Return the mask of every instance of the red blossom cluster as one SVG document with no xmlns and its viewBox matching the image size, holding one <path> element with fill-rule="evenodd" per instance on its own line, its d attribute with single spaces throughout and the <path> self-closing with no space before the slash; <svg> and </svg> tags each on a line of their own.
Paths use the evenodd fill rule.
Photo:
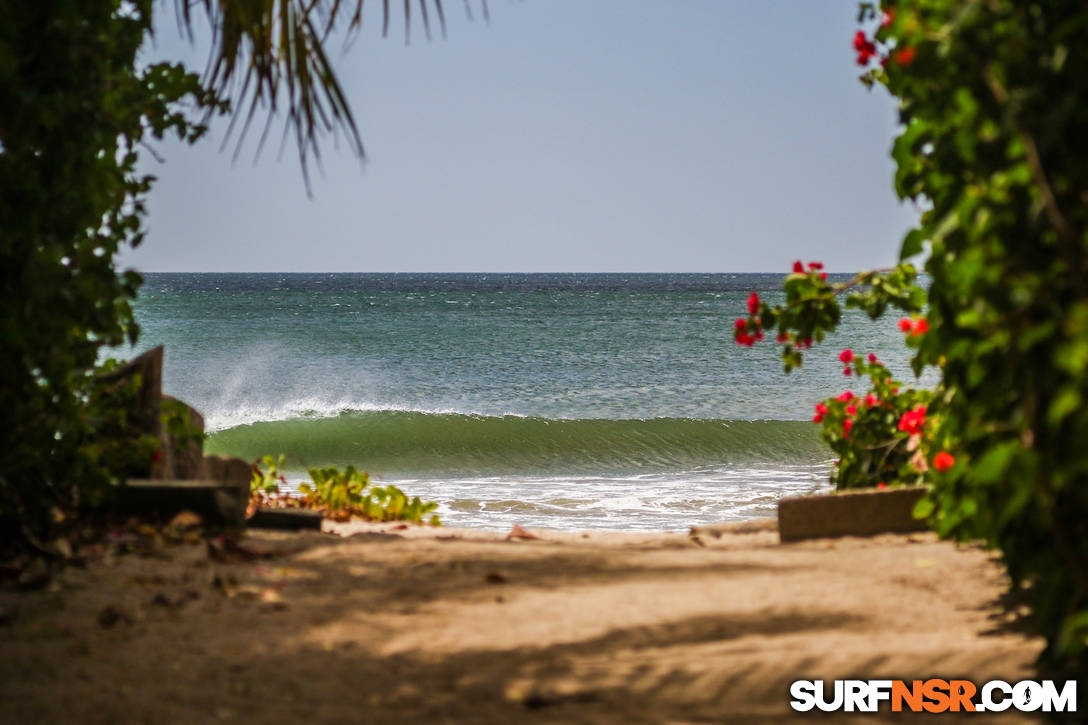
<svg viewBox="0 0 1088 725">
<path fill-rule="evenodd" d="M 916 49 L 910 46 L 899 48 L 889 55 L 882 55 L 873 39 L 869 38 L 863 30 L 859 30 L 855 33 L 852 44 L 854 50 L 857 54 L 856 59 L 857 66 L 867 67 L 873 59 L 879 59 L 880 66 L 885 67 L 890 57 L 897 64 L 904 67 L 910 65 L 916 58 Z M 889 8 L 884 15 L 881 22 L 881 28 L 888 28 L 894 20 L 894 9 Z"/>
<path fill-rule="evenodd" d="M 923 317 L 912 320 L 911 318 L 904 317 L 899 320 L 898 325 L 899 329 L 911 337 L 919 336 L 924 334 L 929 331 L 929 325 L 927 319 Z"/>
<path fill-rule="evenodd" d="M 902 66 L 906 66 L 913 62 L 917 53 L 914 48 L 909 46 L 897 50 L 893 56 L 896 63 Z"/>
<path fill-rule="evenodd" d="M 748 320 L 744 318 L 738 318 L 735 322 L 735 331 L 734 336 L 737 343 L 747 347 L 752 347 L 754 343 L 764 339 L 764 335 L 760 326 L 761 322 L 759 316 L 752 319 L 752 325 L 753 331 L 749 331 L 750 325 Z"/>
<path fill-rule="evenodd" d="M 898 430 L 912 435 L 921 433 L 925 421 L 927 408 L 923 405 L 906 412 L 902 415 L 898 424 Z"/>
<path fill-rule="evenodd" d="M 754 316 L 759 312 L 760 306 L 760 297 L 754 290 L 750 295 L 747 301 L 747 309 L 750 315 Z"/>
<path fill-rule="evenodd" d="M 757 292 L 753 291 L 749 296 L 746 303 L 749 318 L 736 318 L 735 323 L 734 338 L 737 343 L 743 346 L 752 347 L 755 343 L 763 340 L 764 336 L 761 317 L 758 316 L 762 306 L 762 302 Z M 827 280 L 827 274 L 821 271 L 824 265 L 819 261 L 809 262 L 807 266 L 798 260 L 793 263 L 792 271 L 796 274 L 814 274 L 818 273 L 821 280 Z M 775 338 L 779 344 L 793 343 L 798 350 L 811 349 L 813 342 L 811 338 L 793 339 L 789 333 L 781 332 Z"/>
<path fill-rule="evenodd" d="M 877 50 L 876 46 L 866 35 L 864 31 L 858 30 L 854 36 L 853 47 L 857 53 L 857 57 L 856 61 L 859 66 L 867 66 L 872 58 L 877 55 Z"/>
<path fill-rule="evenodd" d="M 844 364 L 843 374 L 847 376 L 853 374 L 849 365 L 854 359 L 854 353 L 849 349 L 844 349 L 839 356 L 840 361 Z"/>
<path fill-rule="evenodd" d="M 818 262 L 809 262 L 807 266 L 809 273 L 814 272 L 820 272 L 819 276 L 821 280 L 827 280 L 827 274 L 821 271 L 824 266 L 822 263 L 817 261 Z M 797 260 L 793 263 L 792 270 L 793 274 L 806 274 L 805 265 L 800 260 Z"/>
<path fill-rule="evenodd" d="M 933 465 L 935 469 L 942 473 L 947 472 L 955 463 L 955 457 L 945 451 L 942 451 L 937 454 L 933 460 Z"/>
<path fill-rule="evenodd" d="M 846 390 L 834 399 L 838 402 L 846 404 L 843 409 L 846 416 L 843 423 L 843 437 L 847 439 L 854 424 L 854 417 L 858 416 L 859 406 L 862 402 L 867 410 L 882 404 L 880 400 L 873 392 L 868 393 L 862 401 L 852 391 Z M 815 413 L 812 419 L 814 423 L 821 423 L 829 413 L 831 409 L 823 402 L 815 404 Z M 850 349 L 846 349 L 841 352 L 839 357 L 840 361 L 847 365 L 856 360 L 857 356 Z M 874 354 L 870 353 L 868 357 L 869 362 L 876 364 L 877 360 Z M 843 371 L 850 375 L 850 368 L 848 367 Z"/>
</svg>

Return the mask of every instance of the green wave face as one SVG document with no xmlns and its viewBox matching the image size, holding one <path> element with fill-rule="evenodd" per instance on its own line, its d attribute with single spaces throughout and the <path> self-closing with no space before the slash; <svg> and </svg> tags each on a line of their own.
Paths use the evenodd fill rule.
<svg viewBox="0 0 1088 725">
<path fill-rule="evenodd" d="M 666 418 L 639 420 L 583 419 L 551 419 L 508 416 L 497 417 L 444 413 L 379 411 L 342 413 L 339 417 L 262 422 L 227 429 L 211 435 L 206 445 L 207 452 L 231 455 L 251 460 L 264 455 L 285 453 L 292 467 L 350 464 L 374 473 L 392 475 L 431 474 L 474 475 L 591 474 L 631 473 L 787 461 L 803 465 L 827 460 L 829 452 L 812 423 L 789 421 L 743 421 Z"/>
</svg>

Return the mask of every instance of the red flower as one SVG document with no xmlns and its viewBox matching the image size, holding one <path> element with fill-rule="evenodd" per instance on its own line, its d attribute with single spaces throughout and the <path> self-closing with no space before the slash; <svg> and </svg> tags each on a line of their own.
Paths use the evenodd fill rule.
<svg viewBox="0 0 1088 725">
<path fill-rule="evenodd" d="M 845 410 L 846 414 L 852 416 L 856 415 L 857 411 L 857 406 L 853 404 L 846 406 Z"/>
<path fill-rule="evenodd" d="M 877 487 L 879 489 L 886 489 L 888 485 L 884 482 L 878 482 Z"/>
<path fill-rule="evenodd" d="M 851 369 L 849 367 L 845 367 L 843 370 L 843 374 L 846 376 L 850 376 L 852 373 Z"/>
<path fill-rule="evenodd" d="M 927 319 L 923 317 L 915 321 L 912 328 L 911 333 L 912 336 L 916 336 L 924 334 L 929 331 L 929 327 Z"/>
<path fill-rule="evenodd" d="M 899 320 L 898 325 L 900 331 L 906 333 L 910 332 L 913 326 L 912 319 L 905 317 Z"/>
<path fill-rule="evenodd" d="M 926 411 L 926 406 L 919 406 L 919 407 L 907 412 L 902 415 L 898 425 L 899 430 L 912 435 L 921 433 L 925 421 Z"/>
<path fill-rule="evenodd" d="M 933 461 L 933 465 L 939 472 L 943 473 L 949 470 L 955 463 L 955 457 L 944 451 L 940 451 L 935 457 Z"/>
<path fill-rule="evenodd" d="M 779 333 L 776 338 L 776 342 L 781 343 L 787 343 L 790 339 L 788 333 Z"/>
<path fill-rule="evenodd" d="M 814 262 L 808 262 L 808 266 L 810 270 L 822 270 L 824 266 L 821 262 L 816 261 Z"/>
<path fill-rule="evenodd" d="M 913 47 L 906 47 L 896 51 L 894 58 L 895 62 L 902 66 L 906 66 L 912 63 L 917 53 Z"/>
<path fill-rule="evenodd" d="M 747 308 L 750 315 L 755 315 L 759 311 L 760 305 L 760 299 L 757 293 L 753 290 L 747 301 Z"/>
<path fill-rule="evenodd" d="M 744 330 L 747 326 L 747 320 L 743 318 L 737 318 L 735 322 L 735 330 Z"/>
<path fill-rule="evenodd" d="M 894 20 L 895 15 L 895 11 L 894 7 L 888 7 L 884 13 L 880 25 L 885 28 L 890 26 Z"/>
<path fill-rule="evenodd" d="M 867 394 L 864 402 L 867 408 L 871 408 L 879 403 L 879 398 L 872 393 Z"/>
<path fill-rule="evenodd" d="M 855 395 L 850 391 L 845 391 L 835 399 L 841 402 L 846 402 L 851 400 L 855 398 Z"/>
<path fill-rule="evenodd" d="M 823 272 L 821 272 L 820 277 L 821 280 L 826 281 L 828 276 L 827 273 Z"/>
<path fill-rule="evenodd" d="M 822 403 L 818 403 L 815 407 L 816 413 L 813 417 L 813 422 L 818 423 L 822 422 L 822 421 L 829 411 L 828 407 Z"/>
<path fill-rule="evenodd" d="M 746 333 L 741 332 L 737 334 L 735 338 L 737 343 L 744 346 L 752 347 L 755 341 L 754 337 Z"/>
<path fill-rule="evenodd" d="M 761 329 L 757 329 L 753 339 L 756 341 L 762 341 L 764 338 L 764 334 L 762 330 Z"/>
<path fill-rule="evenodd" d="M 872 57 L 877 56 L 877 49 L 874 43 L 869 40 L 863 31 L 859 30 L 855 34 L 852 45 L 857 54 L 857 64 L 863 66 L 867 65 Z"/>
<path fill-rule="evenodd" d="M 845 418 L 843 422 L 843 438 L 849 437 L 849 433 L 853 425 L 853 420 L 849 418 Z"/>
<path fill-rule="evenodd" d="M 792 272 L 798 274 L 804 274 L 804 268 L 802 262 L 798 260 L 793 263 Z"/>
<path fill-rule="evenodd" d="M 799 348 L 810 349 L 813 343 L 812 338 L 806 338 L 803 340 L 799 341 L 798 346 Z"/>
<path fill-rule="evenodd" d="M 848 364 L 854 360 L 854 354 L 851 349 L 845 349 L 840 353 L 839 360 L 845 364 Z"/>
<path fill-rule="evenodd" d="M 874 353 L 869 353 L 867 358 L 869 363 L 874 364 L 875 364 L 879 361 Z"/>
</svg>

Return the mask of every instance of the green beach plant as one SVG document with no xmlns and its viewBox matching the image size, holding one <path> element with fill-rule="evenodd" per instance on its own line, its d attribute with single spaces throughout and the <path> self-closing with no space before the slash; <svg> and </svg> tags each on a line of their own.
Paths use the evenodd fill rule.
<svg viewBox="0 0 1088 725">
<path fill-rule="evenodd" d="M 737 342 L 750 346 L 776 327 L 786 370 L 801 365 L 803 351 L 837 327 L 843 307 L 858 307 L 876 319 L 892 306 L 913 315 L 900 323 L 914 352 L 913 369 L 936 368 L 941 378 L 922 411 L 905 420 L 907 405 L 893 401 L 894 414 L 864 420 L 877 428 L 840 439 L 839 486 L 873 481 L 891 471 L 859 465 L 873 442 L 896 437 L 904 425 L 918 429 L 927 467 L 900 467 L 896 481 L 926 480 L 933 488 L 916 510 L 943 536 L 983 542 L 1000 550 L 1013 582 L 1032 604 L 1034 623 L 1047 642 L 1044 658 L 1050 665 L 1088 670 L 1088 446 L 1088 227 L 1088 7 L 1080 2 L 901 0 L 895 3 L 862 3 L 853 44 L 866 86 L 882 85 L 898 100 L 901 130 L 893 146 L 896 192 L 922 209 L 920 221 L 901 241 L 900 264 L 890 271 L 860 274 L 851 284 L 830 285 L 819 270 L 797 263 L 785 283 L 787 303 L 772 308 L 755 298 L 735 328 Z M 924 252 L 928 291 L 915 284 L 911 259 Z M 822 423 L 839 427 L 845 418 L 829 406 Z"/>
<path fill-rule="evenodd" d="M 344 471 L 331 467 L 307 469 L 311 480 L 300 484 L 298 489 L 303 501 L 311 508 L 324 508 L 334 512 L 349 512 L 355 510 L 363 510 L 364 492 L 370 485 L 369 474 L 364 471 L 358 471 L 350 464 Z"/>
<path fill-rule="evenodd" d="M 333 517 L 358 515 L 369 520 L 380 521 L 404 521 L 422 524 L 424 516 L 437 508 L 437 502 L 423 502 L 417 497 L 409 499 L 405 493 L 391 484 L 381 487 L 372 485 L 368 473 L 360 471 L 349 465 L 342 471 L 335 467 L 308 468 L 311 482 L 300 484 L 299 491 L 305 504 L 311 508 L 327 510 Z M 432 515 L 427 522 L 435 527 L 441 524 L 438 515 Z"/>
<path fill-rule="evenodd" d="M 267 454 L 259 461 L 254 463 L 251 481 L 251 492 L 255 493 L 274 494 L 279 493 L 281 484 L 286 484 L 286 480 L 281 471 L 286 466 L 286 456 L 281 453 L 277 458 Z M 263 470 L 260 463 L 264 465 Z"/>
<path fill-rule="evenodd" d="M 441 525 L 440 518 L 432 512 L 438 507 L 437 502 L 424 502 L 418 496 L 410 498 L 400 489 L 391 484 L 381 487 L 373 485 L 367 472 L 359 471 L 349 464 L 343 471 L 334 466 L 307 468 L 311 480 L 298 484 L 298 496 L 292 496 L 284 492 L 281 486 L 287 484 L 282 472 L 285 466 L 285 457 L 282 453 L 277 457 L 267 455 L 255 464 L 251 488 L 258 505 L 297 507 L 321 511 L 332 518 L 345 520 L 355 516 L 374 521 L 404 521 L 414 523 L 427 523 L 433 526 Z"/>
</svg>

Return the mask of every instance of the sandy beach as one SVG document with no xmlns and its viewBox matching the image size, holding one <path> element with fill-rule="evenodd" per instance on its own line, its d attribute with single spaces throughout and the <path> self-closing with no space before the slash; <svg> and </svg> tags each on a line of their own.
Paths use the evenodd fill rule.
<svg viewBox="0 0 1088 725">
<path fill-rule="evenodd" d="M 719 533 L 642 535 L 536 532 L 540 538 L 515 540 L 481 531 L 352 524 L 335 525 L 341 535 L 249 532 L 238 548 L 210 550 L 203 542 L 156 547 L 141 555 L 110 556 L 62 572 L 41 592 L 3 593 L 5 619 L 0 646 L 0 689 L 7 722 L 91 723 L 486 722 L 789 722 L 801 717 L 789 708 L 788 684 L 795 679 L 951 677 L 1017 680 L 1030 677 L 1042 642 L 1023 633 L 1015 613 L 1000 605 L 1006 577 L 990 552 L 958 546 L 926 534 L 819 540 L 783 545 L 769 522 Z M 1008 713 L 997 721 L 1022 721 L 1026 716 Z"/>
</svg>

